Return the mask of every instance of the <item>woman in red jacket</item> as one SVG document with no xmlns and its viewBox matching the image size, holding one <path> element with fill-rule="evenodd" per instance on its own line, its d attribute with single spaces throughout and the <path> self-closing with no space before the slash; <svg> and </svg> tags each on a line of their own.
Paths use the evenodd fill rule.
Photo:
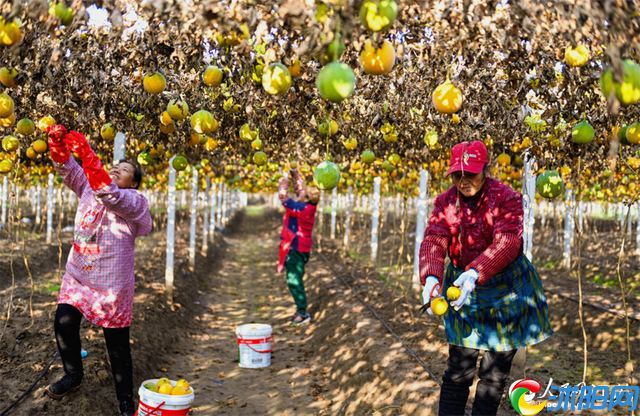
<svg viewBox="0 0 640 416">
<path fill-rule="evenodd" d="M 291 320 L 292 326 L 298 326 L 309 322 L 311 318 L 307 310 L 307 301 L 303 278 L 305 271 L 305 266 L 309 259 L 312 242 L 312 235 L 317 205 L 321 194 L 317 188 L 309 188 L 304 185 L 304 181 L 298 170 L 292 168 L 290 172 L 298 202 L 288 197 L 289 182 L 288 175 L 285 171 L 279 185 L 279 197 L 285 209 L 280 247 L 280 261 L 278 267 L 278 273 L 286 267 L 287 275 L 287 283 L 296 304 L 297 310 Z"/>
<path fill-rule="evenodd" d="M 488 177 L 490 169 L 485 145 L 479 141 L 461 143 L 453 147 L 448 174 L 452 176 L 454 186 L 436 198 L 420 252 L 420 278 L 424 286 L 423 299 L 426 304 L 452 286 L 459 287 L 461 293 L 444 315 L 445 331 L 449 349 L 449 355 L 441 389 L 439 415 L 463 415 L 470 388 L 474 379 L 479 350 L 485 350 L 478 373 L 479 379 L 472 411 L 473 415 L 496 415 L 517 349 L 543 341 L 553 333 L 549 323 L 547 306 L 540 279 L 534 267 L 523 253 L 523 214 L 522 195 L 498 181 Z M 444 274 L 444 263 L 447 253 L 452 261 Z"/>
</svg>

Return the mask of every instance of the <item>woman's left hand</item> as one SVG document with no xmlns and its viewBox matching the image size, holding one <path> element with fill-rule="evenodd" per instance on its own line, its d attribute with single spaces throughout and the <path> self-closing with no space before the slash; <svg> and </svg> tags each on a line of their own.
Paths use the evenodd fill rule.
<svg viewBox="0 0 640 416">
<path fill-rule="evenodd" d="M 460 288 L 461 292 L 459 298 L 450 304 L 456 311 L 459 310 L 466 301 L 469 294 L 474 290 L 476 286 L 476 282 L 479 276 L 478 272 L 474 269 L 471 269 L 461 274 L 454 282 L 453 285 Z"/>
</svg>

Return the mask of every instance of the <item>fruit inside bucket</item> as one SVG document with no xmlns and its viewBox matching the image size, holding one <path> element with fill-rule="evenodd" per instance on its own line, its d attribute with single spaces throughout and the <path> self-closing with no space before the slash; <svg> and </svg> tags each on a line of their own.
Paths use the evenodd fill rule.
<svg viewBox="0 0 640 416">
<path fill-rule="evenodd" d="M 176 381 L 162 378 L 145 380 L 141 385 L 139 390 L 140 402 L 136 416 L 186 416 L 189 412 L 192 403 L 194 399 L 194 392 L 192 387 L 184 380 Z M 154 386 L 157 391 L 152 391 Z M 182 389 L 187 390 L 185 394 Z M 175 389 L 177 394 L 173 394 Z M 163 388 L 162 386 L 168 386 Z"/>
</svg>

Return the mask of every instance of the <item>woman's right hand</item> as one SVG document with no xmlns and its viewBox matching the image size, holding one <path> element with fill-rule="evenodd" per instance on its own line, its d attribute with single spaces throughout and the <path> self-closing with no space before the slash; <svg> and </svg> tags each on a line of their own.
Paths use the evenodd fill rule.
<svg viewBox="0 0 640 416">
<path fill-rule="evenodd" d="M 432 299 L 438 296 L 441 290 L 441 284 L 438 278 L 434 276 L 428 276 L 425 281 L 425 283 L 422 294 L 424 305 L 430 303 Z M 428 314 L 432 315 L 433 313 L 430 307 L 426 310 Z"/>
</svg>

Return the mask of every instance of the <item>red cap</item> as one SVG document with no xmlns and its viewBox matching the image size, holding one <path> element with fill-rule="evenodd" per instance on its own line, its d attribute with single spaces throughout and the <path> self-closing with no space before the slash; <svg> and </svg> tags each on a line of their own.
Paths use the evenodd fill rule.
<svg viewBox="0 0 640 416">
<path fill-rule="evenodd" d="M 457 144 L 452 148 L 451 153 L 450 166 L 446 174 L 446 176 L 454 172 L 460 171 L 467 172 L 474 174 L 480 173 L 488 162 L 487 151 L 486 147 L 482 141 L 474 141 L 470 143 L 465 142 Z"/>
</svg>

